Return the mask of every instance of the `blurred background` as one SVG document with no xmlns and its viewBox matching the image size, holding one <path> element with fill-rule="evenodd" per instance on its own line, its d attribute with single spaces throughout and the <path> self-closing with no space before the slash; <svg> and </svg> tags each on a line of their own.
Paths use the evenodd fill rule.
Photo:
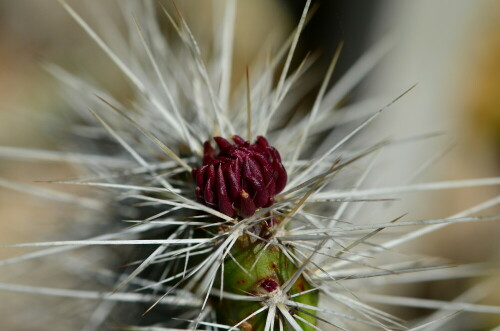
<svg viewBox="0 0 500 331">
<path fill-rule="evenodd" d="M 377 181 L 385 186 L 399 184 L 409 174 L 401 169 L 415 170 L 416 166 L 445 150 L 449 150 L 420 180 L 424 182 L 500 176 L 500 28 L 500 2 L 494 0 L 394 1 L 313 1 L 318 10 L 301 37 L 297 61 L 313 49 L 321 56 L 313 70 L 322 72 L 341 39 L 346 43 L 332 81 L 338 81 L 361 56 L 389 38 L 393 43 L 392 48 L 366 80 L 349 94 L 347 102 L 369 98 L 385 97 L 394 98 L 414 84 L 419 85 L 373 126 L 371 135 L 378 130 L 385 135 L 408 136 L 439 131 L 444 133 L 439 139 L 421 143 L 409 152 L 399 151 Z M 116 94 L 127 92 L 123 77 L 55 0 L 0 0 L 0 146 L 57 149 L 66 144 L 56 132 L 65 129 L 53 125 L 65 107 L 56 82 L 43 68 L 45 63 L 55 63 L 75 74 L 91 78 Z M 11 182 L 0 182 L 0 243 L 6 244 L 54 239 L 71 224 L 73 209 L 42 200 L 8 187 L 12 181 L 32 185 L 34 181 L 70 178 L 76 175 L 76 170 L 62 163 L 15 161 L 0 157 L 0 177 Z M 239 0 L 237 27 L 235 34 L 235 71 L 241 73 L 258 51 L 262 41 L 270 31 L 285 38 L 298 21 L 304 5 L 303 0 Z M 488 223 L 456 225 L 426 237 L 418 251 L 461 262 L 500 261 L 500 223 Z M 85 303 L 75 303 L 63 310 L 58 300 L 41 297 L 38 302 L 28 295 L 0 292 L 0 330 L 66 330 L 75 328 L 83 323 L 76 318 L 78 310 L 86 311 Z M 403 211 L 417 211 L 421 217 L 448 216 L 500 194 L 497 186 L 431 193 L 427 196 L 405 196 L 399 205 Z M 59 266 L 40 262 L 29 271 L 5 268 L 0 273 L 0 281 L 70 288 L 71 278 L 61 271 L 61 277 L 43 276 Z M 93 24 L 100 25 L 103 19 L 114 20 L 114 1 L 71 1 L 72 5 Z M 199 1 L 178 2 L 198 37 L 206 33 L 210 9 Z M 72 318 L 65 320 L 60 327 L 47 327 L 48 318 L 34 311 L 20 319 L 16 313 L 33 304 L 54 303 L 54 310 L 63 317 L 70 309 Z M 424 287 L 403 290 L 406 295 L 427 298 L 453 297 L 452 291 L 441 284 L 430 284 Z M 457 330 L 487 329 L 500 324 L 500 318 L 488 315 L 471 318 L 465 314 Z M 500 304 L 500 289 L 479 301 L 486 304 Z M 20 254 L 21 250 L 0 249 L 0 260 Z M 425 312 L 415 309 L 402 309 L 405 318 L 414 318 Z M 471 285 L 462 281 L 452 285 L 464 289 Z M 35 184 L 43 189 L 51 185 Z M 498 208 L 487 213 L 500 213 Z"/>
</svg>

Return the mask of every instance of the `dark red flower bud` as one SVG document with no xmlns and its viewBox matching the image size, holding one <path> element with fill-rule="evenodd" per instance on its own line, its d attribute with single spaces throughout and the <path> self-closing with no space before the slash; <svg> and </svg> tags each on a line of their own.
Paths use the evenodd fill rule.
<svg viewBox="0 0 500 331">
<path fill-rule="evenodd" d="M 278 287 L 279 286 L 277 282 L 274 280 L 270 278 L 269 279 L 265 279 L 260 285 L 260 287 L 270 293 L 275 291 Z"/>
<path fill-rule="evenodd" d="M 232 136 L 233 144 L 221 137 L 213 137 L 219 149 L 218 155 L 208 141 L 204 143 L 204 153 L 201 168 L 193 170 L 193 177 L 196 184 L 195 194 L 201 202 L 231 217 L 237 215 L 241 217 L 248 217 L 253 215 L 258 208 L 271 206 L 274 201 L 273 197 L 285 188 L 287 180 L 287 173 L 281 162 L 281 158 L 277 150 L 271 146 L 264 137 L 259 136 L 253 145 L 238 136 Z"/>
</svg>

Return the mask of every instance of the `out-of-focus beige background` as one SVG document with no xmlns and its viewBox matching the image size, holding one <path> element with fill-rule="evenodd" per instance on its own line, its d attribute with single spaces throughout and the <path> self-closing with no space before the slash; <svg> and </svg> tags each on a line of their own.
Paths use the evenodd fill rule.
<svg viewBox="0 0 500 331">
<path fill-rule="evenodd" d="M 416 112 L 422 107 L 432 112 L 412 117 L 424 127 L 429 123 L 447 127 L 457 139 L 457 147 L 438 164 L 430 179 L 449 180 L 463 178 L 494 177 L 500 174 L 500 35 L 500 2 L 484 1 L 444 1 L 438 6 L 429 0 L 410 5 L 403 5 L 388 1 L 373 16 L 373 40 L 394 29 L 402 40 L 377 72 L 367 89 L 371 93 L 402 90 L 417 79 L 420 88 L 404 104 Z M 73 72 L 91 77 L 116 92 L 124 87 L 122 77 L 98 48 L 54 0 L 0 0 L 0 145 L 55 149 L 61 143 L 51 127 L 51 116 L 58 116 L 64 104 L 57 92 L 57 84 L 42 68 L 44 62 L 54 62 Z M 38 241 L 53 238 L 72 221 L 73 209 L 0 186 L 0 244 Z M 423 251 L 464 262 L 485 261 L 500 261 L 500 228 L 497 222 L 477 225 L 459 225 L 429 236 Z M 236 58 L 243 63 L 251 59 L 267 32 L 283 24 L 283 31 L 289 30 L 293 23 L 292 15 L 282 2 L 254 1 L 241 1 L 236 34 Z M 0 178 L 32 185 L 33 181 L 67 178 L 75 175 L 75 170 L 64 164 L 48 162 L 17 162 L 0 158 Z M 499 194 L 498 186 L 444 192 L 448 195 L 438 203 L 429 201 L 412 208 L 429 208 L 424 214 L 446 216 Z M 24 294 L 8 294 L 0 291 L 0 328 L 6 330 L 55 330 L 41 323 L 45 317 L 33 313 L 31 321 L 4 318 L 27 306 Z M 71 281 L 64 278 L 55 280 L 41 277 L 33 284 L 32 272 L 3 268 L 0 272 L 0 281 L 30 282 L 34 285 L 63 287 Z M 193 21 L 202 22 L 205 16 L 196 3 L 190 2 L 182 8 Z M 72 2 L 83 16 L 95 17 L 95 7 Z M 20 254 L 23 250 L 1 248 L 0 260 Z M 68 321 L 59 330 L 72 329 L 79 321 Z M 53 265 L 37 264 L 37 273 L 43 275 L 44 268 L 51 269 Z M 492 326 L 500 320 L 487 316 L 484 325 Z M 47 302 L 56 304 L 56 300 L 41 298 L 36 304 Z M 396 126 L 406 118 L 396 118 L 390 125 Z M 328 44 L 328 30 L 321 36 Z M 495 303 L 495 298 L 490 298 L 483 303 Z M 34 184 L 40 187 L 53 188 L 46 184 Z M 112 6 L 113 2 L 105 2 L 103 6 Z M 339 12 L 337 17 L 341 22 L 343 13 Z M 500 294 L 495 292 L 497 305 Z M 191 6 L 198 10 L 189 12 Z"/>
</svg>

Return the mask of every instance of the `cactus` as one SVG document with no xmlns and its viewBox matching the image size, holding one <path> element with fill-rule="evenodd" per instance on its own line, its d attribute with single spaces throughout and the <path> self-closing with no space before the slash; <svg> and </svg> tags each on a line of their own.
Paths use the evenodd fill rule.
<svg viewBox="0 0 500 331">
<path fill-rule="evenodd" d="M 274 300 L 311 290 L 311 286 L 302 275 L 283 294 L 283 285 L 297 272 L 297 268 L 279 248 L 271 245 L 267 247 L 264 243 L 256 241 L 252 243 L 250 238 L 240 238 L 230 253 L 236 259 L 225 262 L 224 267 L 224 290 L 236 294 L 246 293 L 250 295 L 270 297 L 266 300 Z M 228 325 L 234 325 L 262 307 L 259 303 L 251 301 L 224 299 L 218 303 L 217 311 L 220 321 Z M 316 323 L 315 312 L 305 309 L 306 313 L 302 312 L 295 313 L 306 321 L 310 323 L 298 322 L 303 330 L 313 330 Z M 259 315 L 246 321 L 242 329 L 259 330 L 265 330 L 266 315 Z M 292 299 L 293 300 L 307 305 L 318 306 L 318 291 L 311 291 Z M 273 326 L 278 330 L 278 325 Z"/>
<path fill-rule="evenodd" d="M 393 254 L 393 248 L 452 223 L 498 219 L 471 215 L 499 203 L 496 198 L 447 218 L 408 221 L 394 216 L 367 220 L 357 216 L 357 206 L 374 203 L 369 212 L 386 207 L 385 195 L 392 192 L 499 184 L 497 179 L 434 183 L 428 185 L 362 190 L 362 184 L 371 173 L 377 151 L 400 141 L 392 139 L 349 146 L 350 142 L 399 97 L 361 121 L 341 139 L 322 135 L 323 123 L 340 100 L 336 88 L 327 88 L 341 50 L 340 45 L 320 85 L 316 100 L 307 116 L 299 119 L 291 92 L 310 63 L 308 58 L 293 72 L 290 65 L 312 1 L 307 1 L 297 29 L 288 43 L 269 60 L 267 56 L 242 79 L 243 92 L 235 90 L 231 99 L 228 81 L 231 76 L 230 43 L 224 32 L 217 43 L 199 46 L 182 15 L 166 13 L 183 46 L 165 41 L 159 34 L 161 30 L 152 2 L 127 2 L 121 5 L 135 13 L 134 19 L 125 22 L 134 35 L 114 51 L 65 1 L 60 3 L 113 61 L 131 83 L 133 103 L 122 102 L 100 89 L 59 69 L 51 71 L 69 87 L 67 92 L 79 124 L 90 130 L 73 138 L 82 147 L 82 155 L 96 175 L 62 183 L 111 190 L 96 197 L 70 197 L 47 193 L 44 197 L 77 204 L 107 218 L 95 223 L 96 236 L 88 239 L 54 241 L 13 245 L 19 247 L 57 246 L 1 262 L 0 267 L 87 246 L 104 246 L 98 255 L 107 257 L 108 270 L 87 270 L 97 280 L 105 279 L 110 288 L 107 292 L 76 289 L 66 290 L 0 284 L 1 289 L 124 303 L 111 307 L 98 305 L 91 324 L 96 328 L 117 321 L 133 330 L 214 329 L 269 331 L 274 330 L 312 330 L 330 327 L 342 329 L 390 329 L 423 328 L 435 320 L 410 324 L 369 304 L 401 302 L 423 308 L 437 307 L 434 302 L 370 295 L 370 286 L 393 284 L 385 276 L 422 274 L 450 267 L 425 256 Z M 442 307 L 459 311 L 491 312 L 498 308 L 481 305 L 465 304 Z M 237 1 L 226 1 L 223 27 L 232 28 Z M 321 139 L 329 148 L 317 156 L 315 146 Z M 116 220 L 133 221 L 133 227 L 124 226 Z M 394 227 L 411 230 L 405 233 L 389 231 Z M 440 273 L 422 279 L 442 279 Z M 137 58 L 128 63 L 130 49 Z M 338 124 L 327 124 L 330 131 Z"/>
<path fill-rule="evenodd" d="M 215 137 L 219 150 L 217 154 L 208 140 L 204 145 L 203 166 L 193 170 L 193 177 L 196 182 L 196 196 L 200 201 L 230 217 L 248 218 L 254 215 L 257 209 L 264 207 L 272 207 L 275 195 L 282 191 L 287 181 L 287 173 L 281 162 L 281 157 L 278 151 L 270 146 L 266 138 L 259 136 L 253 145 L 239 136 L 233 136 L 234 145 L 222 137 Z M 280 227 L 281 220 L 271 215 L 247 230 L 252 233 L 239 236 L 230 251 L 232 259 L 226 259 L 223 264 L 223 284 L 218 284 L 221 289 L 230 293 L 261 296 L 272 306 L 303 292 L 308 292 L 297 297 L 295 301 L 316 307 L 318 300 L 317 291 L 310 291 L 312 287 L 303 276 L 293 261 L 286 256 L 278 246 L 271 243 L 275 230 Z M 244 321 L 244 329 L 259 330 L 266 330 L 266 316 L 257 316 L 247 319 L 254 312 L 260 308 L 260 304 L 254 301 L 224 299 L 222 295 L 217 308 L 220 321 L 233 325 L 238 325 L 240 321 Z M 303 330 L 314 330 L 315 320 L 314 311 L 306 310 L 295 314 L 306 321 L 297 323 Z M 221 231 L 230 231 L 228 228 Z M 269 323 L 275 324 L 275 320 Z"/>
<path fill-rule="evenodd" d="M 199 169 L 193 169 L 193 178 L 196 184 L 195 192 L 199 201 L 230 217 L 235 217 L 233 223 L 252 216 L 262 207 L 272 208 L 274 197 L 284 189 L 287 181 L 287 174 L 278 151 L 268 143 L 266 138 L 259 136 L 253 145 L 239 136 L 232 136 L 233 144 L 221 137 L 214 138 L 218 146 L 218 153 L 214 150 L 209 141 L 205 141 L 202 165 Z M 295 263 L 284 254 L 281 249 L 270 241 L 281 222 L 280 218 L 270 215 L 246 230 L 250 233 L 239 236 L 230 251 L 232 258 L 224 260 L 222 268 L 222 281 L 217 284 L 222 291 L 239 295 L 243 294 L 261 297 L 272 305 L 288 299 L 295 294 L 308 292 L 297 297 L 295 301 L 306 304 L 316 306 L 318 301 L 317 291 L 309 291 L 313 288 L 302 275 Z M 249 317 L 262 306 L 256 301 L 235 300 L 221 295 L 216 306 L 219 321 L 231 325 L 240 325 L 243 329 L 258 330 L 266 330 L 266 316 Z M 314 330 L 315 320 L 314 311 L 305 310 L 296 314 L 307 322 L 297 322 L 304 330 Z M 230 227 L 221 226 L 220 232 L 231 232 Z"/>
</svg>

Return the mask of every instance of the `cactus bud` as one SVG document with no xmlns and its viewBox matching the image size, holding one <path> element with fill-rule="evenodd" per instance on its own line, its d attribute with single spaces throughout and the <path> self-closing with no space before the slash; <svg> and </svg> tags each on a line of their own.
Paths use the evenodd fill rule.
<svg viewBox="0 0 500 331">
<path fill-rule="evenodd" d="M 233 144 L 221 137 L 214 138 L 219 150 L 218 155 L 208 141 L 204 143 L 204 152 L 201 168 L 193 170 L 193 177 L 197 185 L 195 193 L 199 201 L 213 208 L 230 217 L 239 216 L 244 218 L 252 216 L 258 208 L 271 206 L 274 201 L 273 197 L 284 189 L 287 181 L 287 173 L 281 162 L 281 158 L 277 150 L 271 146 L 264 137 L 259 136 L 253 145 L 238 136 L 232 136 Z"/>
</svg>

